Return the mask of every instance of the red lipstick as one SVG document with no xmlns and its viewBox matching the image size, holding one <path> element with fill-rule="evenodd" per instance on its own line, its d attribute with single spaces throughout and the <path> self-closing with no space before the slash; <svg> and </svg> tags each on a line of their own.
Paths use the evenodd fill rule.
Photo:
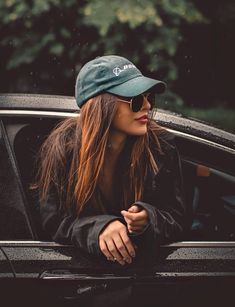
<svg viewBox="0 0 235 307">
<path fill-rule="evenodd" d="M 146 115 L 144 115 L 136 119 L 137 121 L 144 124 L 148 122 L 148 116 Z"/>
</svg>

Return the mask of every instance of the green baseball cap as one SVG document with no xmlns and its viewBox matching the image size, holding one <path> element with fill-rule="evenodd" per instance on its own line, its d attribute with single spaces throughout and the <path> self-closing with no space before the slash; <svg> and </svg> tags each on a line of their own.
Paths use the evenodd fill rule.
<svg viewBox="0 0 235 307">
<path fill-rule="evenodd" d="M 89 99 L 96 96 L 101 93 L 106 92 L 116 95 L 126 97 L 131 97 L 136 96 L 149 90 L 159 93 L 163 93 L 166 88 L 166 84 L 161 81 L 143 76 L 139 69 L 131 62 L 126 58 L 114 55 L 109 55 L 107 56 L 97 57 L 97 58 L 86 63 L 81 69 L 77 76 L 75 88 L 75 95 L 78 106 L 80 107 Z"/>
</svg>

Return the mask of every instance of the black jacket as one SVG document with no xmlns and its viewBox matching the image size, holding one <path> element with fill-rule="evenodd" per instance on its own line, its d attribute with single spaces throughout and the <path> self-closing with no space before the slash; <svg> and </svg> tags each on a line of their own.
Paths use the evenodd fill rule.
<svg viewBox="0 0 235 307">
<path fill-rule="evenodd" d="M 174 140 L 174 135 L 166 131 L 158 137 L 164 154 L 163 156 L 156 152 L 155 156 L 159 169 L 158 173 L 155 175 L 149 172 L 145 179 L 143 200 L 135 203 L 147 210 L 149 217 L 149 223 L 142 233 L 129 235 L 131 239 L 135 244 L 146 248 L 160 244 L 166 243 L 180 239 L 183 233 L 186 223 L 186 211 L 184 198 L 181 165 L 178 152 Z M 58 196 L 55 189 L 50 191 L 46 202 L 41 205 L 41 218 L 44 231 L 56 242 L 66 244 L 73 244 L 82 250 L 94 255 L 102 255 L 99 246 L 99 234 L 105 228 L 107 224 L 114 220 L 119 220 L 125 224 L 125 220 L 118 210 L 107 209 L 109 214 L 101 214 L 95 209 L 87 204 L 86 209 L 80 217 L 77 217 L 75 212 L 64 214 L 60 209 Z"/>
</svg>

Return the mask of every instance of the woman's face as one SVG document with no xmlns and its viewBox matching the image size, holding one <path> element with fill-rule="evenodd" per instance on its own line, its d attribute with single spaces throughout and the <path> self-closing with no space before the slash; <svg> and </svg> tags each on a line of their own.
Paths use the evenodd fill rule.
<svg viewBox="0 0 235 307">
<path fill-rule="evenodd" d="M 151 107 L 150 103 L 148 102 L 147 98 L 143 98 L 144 100 L 143 106 L 142 106 L 141 110 L 137 112 L 133 112 L 130 107 L 130 104 L 118 100 L 118 96 L 117 98 L 117 105 L 118 103 L 117 111 L 113 120 L 112 124 L 112 128 L 117 132 L 121 133 L 125 135 L 132 135 L 139 136 L 144 135 L 147 131 L 147 125 L 149 118 L 149 111 Z"/>
</svg>

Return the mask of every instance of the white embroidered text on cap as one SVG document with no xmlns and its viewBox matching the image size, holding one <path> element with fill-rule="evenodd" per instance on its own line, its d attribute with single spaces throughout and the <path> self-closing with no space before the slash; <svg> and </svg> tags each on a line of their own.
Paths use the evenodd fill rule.
<svg viewBox="0 0 235 307">
<path fill-rule="evenodd" d="M 113 69 L 113 73 L 117 76 L 119 76 L 121 72 L 125 70 L 130 68 L 134 68 L 136 66 L 132 64 L 126 64 L 128 65 L 124 65 L 123 68 L 124 69 L 118 68 L 120 67 L 116 67 Z"/>
</svg>

